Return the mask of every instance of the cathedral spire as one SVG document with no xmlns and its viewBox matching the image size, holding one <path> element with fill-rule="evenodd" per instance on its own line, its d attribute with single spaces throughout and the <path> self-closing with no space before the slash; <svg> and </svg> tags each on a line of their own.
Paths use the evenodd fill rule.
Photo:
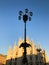
<svg viewBox="0 0 49 65">
<path fill-rule="evenodd" d="M 38 49 L 41 49 L 41 46 L 39 42 L 38 47 Z"/>
<path fill-rule="evenodd" d="M 22 42 L 24 42 L 22 38 L 20 38 L 18 42 L 18 48 L 20 46 Z"/>
<path fill-rule="evenodd" d="M 40 43 L 39 42 L 37 49 L 38 53 L 39 52 L 42 50 L 41 47 Z"/>
<path fill-rule="evenodd" d="M 11 46 L 9 46 L 7 56 L 7 60 L 11 59 L 12 57 L 12 50 Z"/>
<path fill-rule="evenodd" d="M 16 58 L 17 49 L 16 42 L 15 40 L 14 45 L 13 52 L 14 52 L 12 57 L 15 58 Z"/>
</svg>

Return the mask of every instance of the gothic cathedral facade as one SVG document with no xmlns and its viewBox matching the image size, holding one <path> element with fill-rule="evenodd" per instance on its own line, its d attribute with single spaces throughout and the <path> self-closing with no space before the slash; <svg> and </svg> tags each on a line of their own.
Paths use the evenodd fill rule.
<svg viewBox="0 0 49 65">
<path fill-rule="evenodd" d="M 28 39 L 27 40 L 26 39 L 27 43 L 31 45 L 31 47 L 26 48 L 27 52 L 26 54 L 28 63 L 28 65 L 49 65 L 48 57 L 47 56 L 46 51 L 41 49 L 40 45 L 39 44 L 37 48 L 36 46 L 33 41 L 32 41 Z M 18 45 L 16 45 L 16 42 L 13 49 L 12 50 L 10 46 L 8 49 L 7 57 L 6 61 L 6 65 L 25 65 L 23 62 L 23 54 L 24 50 L 23 47 L 19 48 L 20 44 L 25 41 L 21 40 L 23 39 L 19 39 Z"/>
</svg>

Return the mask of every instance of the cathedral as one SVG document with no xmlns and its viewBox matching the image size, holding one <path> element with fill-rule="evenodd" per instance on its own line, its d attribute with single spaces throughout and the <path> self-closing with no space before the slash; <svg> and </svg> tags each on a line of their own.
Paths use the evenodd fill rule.
<svg viewBox="0 0 49 65">
<path fill-rule="evenodd" d="M 47 56 L 46 51 L 41 48 L 40 43 L 37 48 L 36 46 L 33 41 L 32 41 L 28 39 L 26 39 L 26 42 L 31 45 L 31 47 L 27 47 L 26 50 L 26 55 L 28 64 L 29 65 L 49 65 L 48 57 Z M 10 46 L 8 49 L 6 63 L 6 65 L 27 65 L 27 64 L 24 64 L 23 61 L 23 56 L 24 50 L 22 46 L 20 49 L 19 45 L 20 46 L 23 41 L 24 43 L 24 40 L 20 39 L 19 38 L 18 44 L 17 46 L 15 41 L 14 47 L 13 50 Z"/>
</svg>

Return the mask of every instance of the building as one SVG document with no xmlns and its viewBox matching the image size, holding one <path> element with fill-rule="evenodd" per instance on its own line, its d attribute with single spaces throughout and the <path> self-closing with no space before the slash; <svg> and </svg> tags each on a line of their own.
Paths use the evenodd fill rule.
<svg viewBox="0 0 49 65">
<path fill-rule="evenodd" d="M 27 53 L 26 53 L 28 64 L 29 65 L 49 65 L 48 57 L 47 56 L 46 51 L 41 49 L 40 45 L 38 45 L 38 49 L 36 46 L 33 41 L 31 41 L 28 39 L 25 41 L 32 46 L 27 48 L 26 47 Z M 8 49 L 7 57 L 6 61 L 6 65 L 25 65 L 23 62 L 23 54 L 24 50 L 23 47 L 19 48 L 19 46 L 20 46 L 22 42 L 25 42 L 21 39 L 19 39 L 18 45 L 17 47 L 16 42 L 13 49 L 12 50 L 10 46 Z"/>
<path fill-rule="evenodd" d="M 0 65 L 5 65 L 6 63 L 6 55 L 0 54 Z"/>
</svg>

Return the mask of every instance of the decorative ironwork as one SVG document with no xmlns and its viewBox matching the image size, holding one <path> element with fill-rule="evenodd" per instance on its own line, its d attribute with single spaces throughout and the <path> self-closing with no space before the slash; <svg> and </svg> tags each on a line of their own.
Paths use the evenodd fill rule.
<svg viewBox="0 0 49 65">
<path fill-rule="evenodd" d="M 24 44 L 23 42 L 20 46 L 20 48 L 23 47 L 24 48 L 23 59 L 23 63 L 27 65 L 28 65 L 28 63 L 26 55 L 26 48 L 30 46 L 32 46 L 26 42 L 26 23 L 28 20 L 31 21 L 31 17 L 33 14 L 31 11 L 30 13 L 28 9 L 25 9 L 25 13 L 24 13 L 21 11 L 19 11 L 19 17 L 18 17 L 20 21 L 22 17 L 23 18 L 24 24 Z"/>
</svg>

